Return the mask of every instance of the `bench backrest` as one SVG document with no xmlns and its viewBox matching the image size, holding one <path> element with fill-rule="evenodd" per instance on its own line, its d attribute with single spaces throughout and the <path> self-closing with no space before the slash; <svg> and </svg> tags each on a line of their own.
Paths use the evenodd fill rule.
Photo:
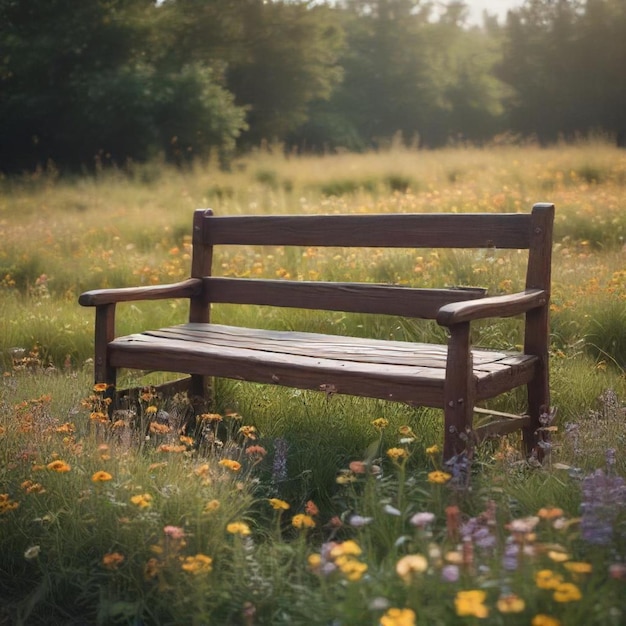
<svg viewBox="0 0 626 626">
<path fill-rule="evenodd" d="M 536 204 L 530 213 L 500 214 L 485 213 L 445 214 L 370 214 L 336 215 L 226 216 L 215 216 L 211 210 L 197 210 L 194 215 L 192 277 L 206 280 L 204 296 L 191 300 L 190 322 L 208 322 L 210 303 L 254 304 L 355 312 L 381 313 L 415 317 L 433 318 L 439 308 L 448 302 L 484 297 L 484 289 L 425 289 L 358 283 L 339 283 L 211 277 L 213 247 L 217 245 L 247 245 L 333 247 L 410 248 L 487 248 L 529 249 L 525 288 L 538 288 L 550 291 L 552 232 L 554 209 L 552 204 Z"/>
</svg>

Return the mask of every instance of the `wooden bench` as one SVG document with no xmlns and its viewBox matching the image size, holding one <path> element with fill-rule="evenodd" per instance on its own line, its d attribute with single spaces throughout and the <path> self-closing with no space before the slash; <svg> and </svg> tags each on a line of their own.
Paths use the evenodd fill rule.
<svg viewBox="0 0 626 626">
<path fill-rule="evenodd" d="M 110 393 L 115 394 L 116 372 L 121 368 L 182 373 L 189 375 L 174 384 L 177 390 L 184 389 L 193 397 L 209 398 L 210 377 L 221 377 L 389 400 L 443 409 L 445 425 L 443 459 L 450 459 L 487 435 L 522 431 L 527 453 L 537 447 L 541 414 L 549 408 L 548 354 L 553 204 L 536 204 L 529 214 L 398 214 L 243 216 L 215 216 L 211 210 L 196 210 L 193 219 L 191 278 L 175 284 L 89 291 L 80 295 L 80 305 L 95 307 L 95 382 L 109 384 Z M 378 284 L 212 277 L 213 247 L 223 245 L 241 245 L 426 248 L 499 248 L 528 250 L 525 291 L 487 298 L 482 289 L 427 289 Z M 448 345 L 416 343 L 235 327 L 210 323 L 211 305 L 217 303 L 247 304 L 392 315 L 436 320 L 449 331 Z M 116 303 L 186 297 L 190 302 L 189 323 L 116 338 Z M 517 353 L 477 348 L 470 344 L 470 325 L 474 320 L 521 315 L 525 315 L 523 349 Z M 522 386 L 527 386 L 527 410 L 522 416 L 483 410 L 492 417 L 481 429 L 473 429 L 473 414 L 482 410 L 475 404 Z"/>
</svg>

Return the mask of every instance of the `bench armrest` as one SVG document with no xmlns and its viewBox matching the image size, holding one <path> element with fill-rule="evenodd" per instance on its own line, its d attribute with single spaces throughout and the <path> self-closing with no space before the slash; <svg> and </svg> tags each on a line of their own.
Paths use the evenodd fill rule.
<svg viewBox="0 0 626 626">
<path fill-rule="evenodd" d="M 88 291 L 80 295 L 79 302 L 82 306 L 95 306 L 142 300 L 154 300 L 170 298 L 185 298 L 199 295 L 202 291 L 203 283 L 200 278 L 192 278 L 184 281 L 170 284 L 112 289 L 103 289 Z"/>
<path fill-rule="evenodd" d="M 522 292 L 484 298 L 476 300 L 451 303 L 441 307 L 437 313 L 436 320 L 439 325 L 448 326 L 464 322 L 491 317 L 507 317 L 522 314 L 532 309 L 544 306 L 548 300 L 548 294 L 543 289 L 529 289 Z"/>
</svg>

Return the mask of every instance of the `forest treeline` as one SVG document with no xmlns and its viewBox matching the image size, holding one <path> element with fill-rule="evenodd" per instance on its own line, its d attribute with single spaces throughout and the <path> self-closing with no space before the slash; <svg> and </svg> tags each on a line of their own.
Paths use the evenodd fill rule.
<svg viewBox="0 0 626 626">
<path fill-rule="evenodd" d="M 451 0 L 445 6 L 421 0 L 288 0 L 0 0 L 0 172 L 28 171 L 52 161 L 57 167 L 90 169 L 99 164 L 146 160 L 160 155 L 178 164 L 217 153 L 225 163 L 236 150 L 276 141 L 301 150 L 362 149 L 384 145 L 394 137 L 425 147 L 438 147 L 453 141 L 484 142 L 504 132 L 545 142 L 599 132 L 618 137 L 626 126 L 626 4 L 623 0 L 528 0 L 502 23 L 485 13 L 482 26 L 470 26 L 465 3 Z"/>
</svg>

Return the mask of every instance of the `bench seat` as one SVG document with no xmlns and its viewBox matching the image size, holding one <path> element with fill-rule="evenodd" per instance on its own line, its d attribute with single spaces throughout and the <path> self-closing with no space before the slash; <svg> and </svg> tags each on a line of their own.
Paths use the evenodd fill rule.
<svg viewBox="0 0 626 626">
<path fill-rule="evenodd" d="M 264 330 L 215 324 L 188 323 L 175 326 L 119 337 L 109 344 L 110 361 L 113 367 L 165 371 L 212 376 L 353 395 L 373 397 L 432 407 L 442 407 L 448 350 L 446 345 L 369 339 L 304 332 Z M 472 353 L 475 399 L 480 400 L 489 398 L 527 383 L 533 378 L 538 360 L 536 356 L 511 352 L 473 348 Z"/>
</svg>

